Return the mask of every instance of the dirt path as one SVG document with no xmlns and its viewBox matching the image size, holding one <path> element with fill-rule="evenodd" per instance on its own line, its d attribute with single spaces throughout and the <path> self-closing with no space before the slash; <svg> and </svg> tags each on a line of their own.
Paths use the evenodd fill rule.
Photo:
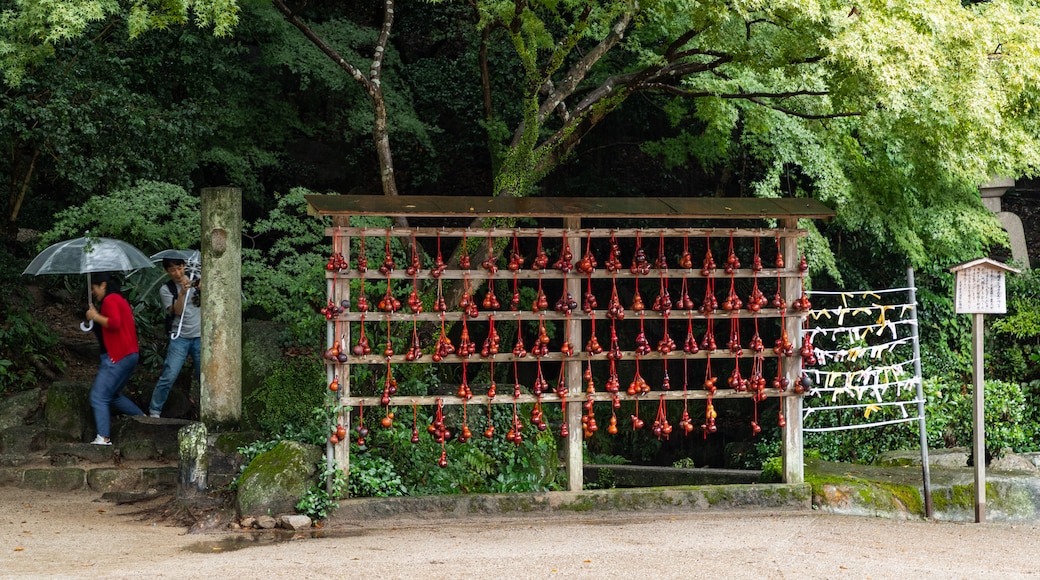
<svg viewBox="0 0 1040 580">
<path fill-rule="evenodd" d="M 135 515 L 143 506 L 118 506 L 97 500 L 97 494 L 78 492 L 57 494 L 0 487 L 0 578 L 127 578 L 140 577 L 189 578 L 238 577 L 285 578 L 674 578 L 682 576 L 700 578 L 1020 578 L 1040 576 L 1040 525 L 911 522 L 805 513 L 632 514 L 586 517 L 569 514 L 554 518 L 443 520 L 435 522 L 389 521 L 325 531 L 322 538 L 303 537 L 274 543 L 270 534 L 255 537 L 244 533 L 187 535 L 184 528 L 143 521 Z"/>
</svg>

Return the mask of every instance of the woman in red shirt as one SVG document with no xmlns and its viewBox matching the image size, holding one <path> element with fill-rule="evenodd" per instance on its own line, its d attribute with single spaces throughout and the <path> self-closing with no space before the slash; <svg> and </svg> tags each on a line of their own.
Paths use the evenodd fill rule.
<svg viewBox="0 0 1040 580">
<path fill-rule="evenodd" d="M 95 417 L 97 436 L 92 443 L 98 445 L 111 445 L 111 409 L 130 415 L 144 415 L 143 411 L 121 392 L 138 363 L 138 340 L 132 310 L 128 302 L 120 293 L 121 283 L 117 277 L 109 273 L 102 273 L 94 276 L 91 285 L 91 292 L 100 305 L 100 311 L 91 304 L 86 313 L 86 318 L 99 326 L 100 362 L 98 372 L 90 391 L 90 401 Z"/>
</svg>

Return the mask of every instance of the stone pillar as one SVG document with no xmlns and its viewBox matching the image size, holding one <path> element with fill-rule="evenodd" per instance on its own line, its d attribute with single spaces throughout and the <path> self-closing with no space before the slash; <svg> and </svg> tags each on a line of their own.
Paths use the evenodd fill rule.
<svg viewBox="0 0 1040 580">
<path fill-rule="evenodd" d="M 205 188 L 201 193 L 202 266 L 201 313 L 202 323 L 200 416 L 210 428 L 225 426 L 234 427 L 240 422 L 242 412 L 241 291 L 241 190 L 233 187 Z"/>
<path fill-rule="evenodd" d="M 178 430 L 179 461 L 177 494 L 178 498 L 184 499 L 193 497 L 199 493 L 204 493 L 208 486 L 208 441 L 206 425 L 202 423 L 192 423 Z"/>
</svg>

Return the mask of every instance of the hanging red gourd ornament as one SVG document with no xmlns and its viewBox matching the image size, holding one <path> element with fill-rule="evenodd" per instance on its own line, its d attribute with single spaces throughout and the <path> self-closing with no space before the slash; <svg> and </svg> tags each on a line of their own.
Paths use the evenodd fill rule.
<svg viewBox="0 0 1040 580">
<path fill-rule="evenodd" d="M 637 357 L 651 353 L 651 348 L 645 334 L 644 323 L 644 319 L 642 315 L 640 317 L 640 326 L 639 331 L 635 339 L 635 348 L 634 350 Z"/>
<path fill-rule="evenodd" d="M 702 264 L 701 275 L 705 277 L 709 277 L 713 276 L 716 266 L 710 247 L 711 239 L 710 235 L 706 237 L 706 252 Z"/>
<path fill-rule="evenodd" d="M 356 429 L 357 437 L 356 442 L 359 448 L 365 448 L 365 439 L 370 431 L 364 426 L 364 403 L 359 401 L 359 419 L 355 429 Z"/>
<path fill-rule="evenodd" d="M 467 270 L 471 268 L 471 259 L 468 253 L 467 247 L 468 241 L 468 234 L 464 234 L 460 248 L 460 256 L 458 262 L 460 269 Z"/>
<path fill-rule="evenodd" d="M 587 237 L 586 250 L 582 258 L 577 263 L 576 268 L 578 271 L 587 275 L 591 275 L 595 270 L 598 264 L 594 256 L 591 251 L 591 231 L 589 231 Z"/>
<path fill-rule="evenodd" d="M 387 228 L 385 239 L 385 252 L 384 259 L 378 270 L 383 276 L 388 276 L 395 268 L 395 263 L 390 250 L 390 230 Z"/>
<path fill-rule="evenodd" d="M 492 439 L 494 435 L 495 429 L 492 418 L 492 404 L 490 399 L 487 404 L 487 426 L 483 433 L 484 437 L 488 439 Z"/>
<path fill-rule="evenodd" d="M 352 348 L 352 354 L 357 357 L 361 357 L 371 354 L 371 349 L 370 344 L 365 332 L 365 318 L 363 314 L 359 321 L 359 333 L 357 343 Z"/>
<path fill-rule="evenodd" d="M 481 262 L 481 266 L 486 272 L 487 270 L 489 276 L 493 276 L 497 273 L 498 269 L 495 256 L 494 244 L 491 232 L 489 230 L 487 237 L 487 257 Z"/>
<path fill-rule="evenodd" d="M 549 259 L 548 256 L 544 250 L 542 243 L 543 234 L 542 230 L 539 230 L 537 240 L 536 255 L 532 263 L 532 270 L 543 270 L 547 268 L 549 263 Z"/>
<path fill-rule="evenodd" d="M 357 269 L 359 273 L 364 274 L 367 270 L 368 263 L 365 242 L 365 237 L 364 232 L 362 229 L 359 239 L 359 249 L 356 261 Z"/>
<path fill-rule="evenodd" d="M 513 356 L 517 358 L 523 358 L 527 356 L 527 351 L 524 346 L 522 332 L 522 325 L 518 323 L 517 326 L 517 339 L 512 351 Z"/>
<path fill-rule="evenodd" d="M 641 233 L 637 229 L 636 236 L 636 247 L 634 252 L 632 265 L 630 266 L 629 271 L 635 275 L 647 275 L 650 269 L 650 265 L 642 245 Z"/>
<path fill-rule="evenodd" d="M 683 359 L 683 412 L 679 423 L 684 435 L 688 435 L 693 431 L 694 427 L 689 414 L 688 405 L 688 359 Z"/>
<path fill-rule="evenodd" d="M 630 418 L 632 423 L 633 430 L 637 430 L 642 428 L 645 424 L 643 420 L 639 417 L 639 399 L 635 399 L 635 409 L 634 414 L 632 414 Z"/>
<path fill-rule="evenodd" d="M 417 424 L 417 404 L 413 401 L 413 428 L 410 441 L 414 444 L 418 444 L 420 440 L 420 436 Z"/>
<path fill-rule="evenodd" d="M 665 408 L 665 394 L 660 394 L 658 410 L 653 424 L 651 430 L 654 436 L 660 440 L 662 437 L 667 441 L 673 429 L 667 420 L 667 414 Z"/>
<path fill-rule="evenodd" d="M 407 362 L 414 362 L 419 360 L 423 355 L 420 341 L 417 330 L 417 317 L 413 317 L 413 331 L 411 336 L 410 345 L 404 356 Z"/>
<path fill-rule="evenodd" d="M 510 304 L 510 310 L 515 312 L 520 310 L 520 305 L 521 299 L 520 292 L 518 286 L 518 278 L 514 273 L 513 284 L 513 293 L 511 297 Z"/>
<path fill-rule="evenodd" d="M 441 236 L 438 231 L 437 240 L 437 254 L 433 266 L 430 271 L 431 276 L 439 279 L 440 277 L 447 267 L 442 255 L 441 246 Z"/>
<path fill-rule="evenodd" d="M 716 340 L 714 334 L 714 319 L 709 313 L 706 318 L 707 329 L 700 344 L 700 349 L 706 351 L 710 354 L 715 352 L 717 348 Z"/>
<path fill-rule="evenodd" d="M 687 328 L 687 334 L 684 342 L 683 351 L 688 354 L 697 354 L 700 350 L 693 330 L 692 319 L 692 313 L 688 311 Z"/>
<path fill-rule="evenodd" d="M 642 312 L 644 309 L 644 304 L 639 291 L 639 278 L 635 278 L 634 287 L 634 291 L 631 309 L 634 312 Z"/>
<path fill-rule="evenodd" d="M 512 242 L 512 248 L 507 266 L 509 270 L 515 272 L 520 270 L 523 266 L 525 260 L 520 253 L 519 249 L 517 233 L 514 231 Z"/>
<path fill-rule="evenodd" d="M 411 249 L 411 261 L 406 270 L 407 275 L 414 277 L 418 274 L 421 268 L 421 261 L 419 254 L 418 246 L 414 232 L 413 231 L 411 238 L 410 251 Z"/>
<path fill-rule="evenodd" d="M 562 246 L 560 254 L 553 266 L 556 270 L 566 273 L 571 271 L 573 267 L 573 254 L 569 244 L 568 238 L 565 234 L 562 239 Z"/>
<path fill-rule="evenodd" d="M 614 233 L 612 230 L 609 242 L 610 248 L 608 258 L 605 262 L 604 266 L 607 271 L 612 274 L 622 270 L 622 264 L 619 257 L 619 246 Z"/>
<path fill-rule="evenodd" d="M 623 320 L 625 315 L 625 311 L 619 300 L 616 282 L 616 278 L 612 278 L 612 290 L 610 300 L 609 300 L 606 314 L 609 319 L 616 320 Z"/>
<path fill-rule="evenodd" d="M 439 362 L 448 356 L 455 353 L 455 349 L 446 333 L 444 313 L 442 311 L 441 316 L 441 324 L 440 335 L 438 339 L 431 359 L 435 362 Z"/>
<path fill-rule="evenodd" d="M 684 275 L 682 279 L 681 292 L 679 299 L 675 303 L 675 309 L 682 310 L 691 311 L 695 309 L 695 305 L 688 293 L 688 278 Z"/>
<path fill-rule="evenodd" d="M 480 354 L 484 358 L 489 358 L 498 354 L 501 340 L 494 323 L 494 316 L 490 315 L 488 319 L 489 328 L 487 336 L 481 348 Z"/>
<path fill-rule="evenodd" d="M 668 270 L 667 260 L 665 252 L 665 243 L 664 232 L 661 232 L 659 238 L 659 251 L 654 263 L 654 268 L 664 272 Z"/>
<path fill-rule="evenodd" d="M 689 250 L 689 236 L 684 234 L 683 243 L 683 251 L 678 260 L 679 267 L 688 270 L 692 269 L 693 265 L 692 256 Z"/>
<path fill-rule="evenodd" d="M 468 426 L 468 403 L 467 405 L 468 398 L 463 398 L 463 421 L 462 426 L 457 436 L 457 440 L 461 443 L 466 443 L 473 437 L 470 429 Z"/>
<path fill-rule="evenodd" d="M 733 234 L 731 231 L 729 239 L 729 249 L 727 259 L 724 268 L 725 273 L 732 275 L 734 271 L 740 268 L 741 266 L 740 262 L 735 253 L 734 248 Z"/>
<path fill-rule="evenodd" d="M 672 304 L 668 289 L 668 282 L 666 277 L 663 274 L 660 278 L 660 290 L 652 305 L 652 309 L 653 311 L 662 313 L 666 318 L 672 309 Z"/>
</svg>

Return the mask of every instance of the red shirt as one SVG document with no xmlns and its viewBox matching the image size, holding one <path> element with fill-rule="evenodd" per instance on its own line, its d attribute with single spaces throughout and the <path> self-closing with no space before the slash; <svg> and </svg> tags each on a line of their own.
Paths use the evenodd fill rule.
<svg viewBox="0 0 1040 580">
<path fill-rule="evenodd" d="M 126 299 L 118 294 L 108 294 L 101 304 L 101 314 L 107 318 L 107 326 L 102 328 L 102 333 L 107 353 L 111 361 L 115 363 L 130 354 L 138 352 L 138 340 L 132 310 Z"/>
</svg>

